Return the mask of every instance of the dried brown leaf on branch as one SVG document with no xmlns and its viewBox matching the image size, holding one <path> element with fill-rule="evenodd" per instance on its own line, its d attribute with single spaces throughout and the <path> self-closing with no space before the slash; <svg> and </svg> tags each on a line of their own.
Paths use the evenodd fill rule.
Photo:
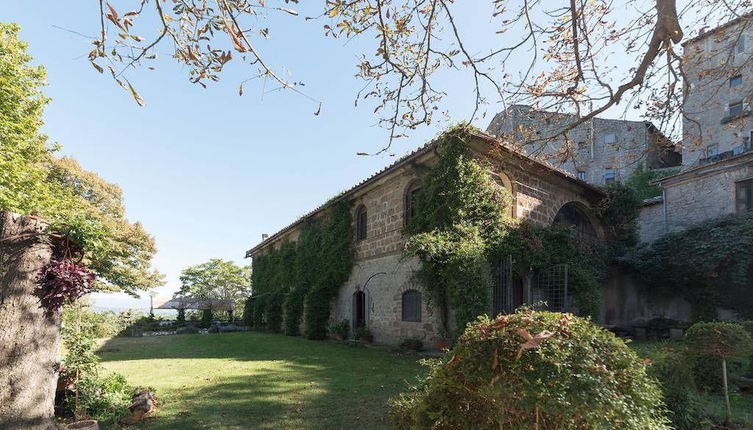
<svg viewBox="0 0 753 430">
<path fill-rule="evenodd" d="M 606 0 L 522 0 L 518 2 L 496 0 L 470 5 L 452 0 L 325 0 L 309 19 L 321 19 L 324 36 L 350 39 L 359 37 L 370 42 L 357 63 L 357 76 L 366 86 L 354 96 L 357 100 L 370 102 L 380 125 L 389 130 L 390 142 L 421 126 L 430 125 L 447 115 L 472 121 L 482 119 L 486 109 L 503 109 L 512 104 L 528 104 L 539 110 L 575 114 L 572 121 L 556 131 L 556 135 L 530 137 L 542 142 L 558 137 L 566 137 L 570 130 L 600 114 L 639 111 L 668 135 L 678 131 L 684 88 L 684 58 L 679 46 L 689 34 L 738 18 L 750 23 L 751 0 L 627 0 L 619 3 Z M 118 7 L 100 0 L 100 33 L 89 60 L 101 59 L 118 71 L 112 75 L 116 80 L 154 59 L 157 48 L 171 45 L 174 59 L 187 66 L 190 81 L 203 86 L 220 79 L 225 65 L 234 62 L 244 63 L 261 90 L 271 81 L 280 89 L 293 91 L 319 107 L 322 101 L 302 91 L 299 83 L 289 81 L 266 61 L 266 49 L 275 49 L 261 44 L 274 29 L 268 24 L 298 26 L 299 11 L 287 7 L 296 0 L 210 0 L 199 2 L 184 0 L 140 0 L 138 9 L 120 15 Z M 449 111 L 447 97 L 465 97 L 469 87 L 473 105 L 472 112 Z M 131 29 L 151 19 L 160 23 L 156 33 L 131 36 Z M 114 26 L 127 37 L 110 39 L 107 26 Z M 225 53 L 231 49 L 245 54 L 231 59 Z M 720 64 L 714 73 L 729 73 L 729 67 Z M 268 20 L 271 15 L 287 16 L 290 20 Z M 465 79 L 466 86 L 449 85 Z"/>
</svg>

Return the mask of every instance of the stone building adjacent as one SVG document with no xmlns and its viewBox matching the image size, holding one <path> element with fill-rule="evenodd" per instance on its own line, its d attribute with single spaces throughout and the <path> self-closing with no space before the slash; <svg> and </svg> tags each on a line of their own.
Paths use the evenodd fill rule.
<svg viewBox="0 0 753 430">
<path fill-rule="evenodd" d="M 753 155 L 751 143 L 753 136 L 753 117 L 750 104 L 753 85 L 753 15 L 748 14 L 714 29 L 702 33 L 684 43 L 685 71 L 687 90 L 683 114 L 683 171 L 658 181 L 663 190 L 662 199 L 645 203 L 640 219 L 641 239 L 645 242 L 652 242 L 667 233 L 681 231 L 695 224 L 724 215 L 753 211 Z"/>
<path fill-rule="evenodd" d="M 348 319 L 352 327 L 367 326 L 377 343 L 396 344 L 407 338 L 417 338 L 429 342 L 440 336 L 440 314 L 429 303 L 425 294 L 412 277 L 420 262 L 415 258 L 406 258 L 403 251 L 406 238 L 403 232 L 407 219 L 416 208 L 411 206 L 411 197 L 421 186 L 421 171 L 437 162 L 436 143 L 429 143 L 340 195 L 337 199 L 350 199 L 353 203 L 353 236 L 355 252 L 355 263 L 349 279 L 341 287 L 333 304 L 332 323 Z M 482 133 L 475 133 L 469 145 L 473 155 L 490 162 L 491 174 L 499 186 L 505 188 L 511 195 L 510 215 L 544 225 L 550 225 L 563 219 L 560 213 L 567 213 L 569 222 L 574 221 L 598 236 L 602 235 L 601 226 L 591 210 L 603 197 L 602 191 L 564 171 L 523 153 L 492 136 Z M 309 219 L 323 216 L 324 207 L 320 207 L 273 235 L 263 238 L 262 242 L 248 251 L 245 256 L 253 258 L 279 248 L 285 243 L 296 241 L 304 222 Z M 536 294 L 529 279 L 520 286 L 523 293 L 520 300 L 531 300 Z"/>
<path fill-rule="evenodd" d="M 595 118 L 569 129 L 577 119 L 576 115 L 536 110 L 526 105 L 513 105 L 494 116 L 486 132 L 520 143 L 522 150 L 569 172 L 584 181 L 599 185 L 627 179 L 640 165 L 650 169 L 672 167 L 680 164 L 680 155 L 668 139 L 651 122 Z"/>
</svg>

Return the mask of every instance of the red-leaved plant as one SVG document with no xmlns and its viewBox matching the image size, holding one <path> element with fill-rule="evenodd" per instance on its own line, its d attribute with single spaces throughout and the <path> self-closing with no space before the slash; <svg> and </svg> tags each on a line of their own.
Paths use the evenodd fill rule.
<svg viewBox="0 0 753 430">
<path fill-rule="evenodd" d="M 39 277 L 41 306 L 50 312 L 58 310 L 66 303 L 73 302 L 91 291 L 96 275 L 83 264 L 74 262 L 68 259 L 53 260 L 42 271 Z"/>
</svg>

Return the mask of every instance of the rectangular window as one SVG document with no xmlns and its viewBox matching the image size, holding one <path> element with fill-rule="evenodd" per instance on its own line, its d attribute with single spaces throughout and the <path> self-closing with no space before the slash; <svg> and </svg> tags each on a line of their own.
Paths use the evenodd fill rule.
<svg viewBox="0 0 753 430">
<path fill-rule="evenodd" d="M 729 86 L 732 87 L 736 87 L 742 85 L 742 75 L 736 75 L 738 76 L 734 76 L 729 79 Z"/>
<path fill-rule="evenodd" d="M 585 181 L 586 179 L 586 172 L 581 170 L 578 170 L 577 173 L 577 178 L 580 180 Z"/>
<path fill-rule="evenodd" d="M 616 181 L 616 171 L 612 168 L 606 168 L 604 171 L 604 180 L 606 184 L 612 183 Z"/>
<path fill-rule="evenodd" d="M 616 138 L 616 134 L 614 133 L 608 133 L 604 135 L 604 143 L 607 144 L 611 144 L 616 143 L 617 139 Z"/>
<path fill-rule="evenodd" d="M 711 144 L 706 146 L 706 150 L 705 150 L 707 158 L 715 156 L 719 154 L 719 145 L 715 143 L 716 144 Z"/>
<path fill-rule="evenodd" d="M 742 102 L 738 102 L 734 103 L 730 103 L 728 106 L 728 116 L 731 117 L 736 117 L 742 115 L 743 111 L 743 106 Z"/>
<path fill-rule="evenodd" d="M 738 182 L 736 184 L 736 207 L 738 213 L 744 213 L 753 211 L 753 179 L 749 179 L 744 181 Z"/>
<path fill-rule="evenodd" d="M 734 49 L 734 53 L 737 54 L 741 54 L 745 52 L 745 35 L 741 34 L 735 45 Z"/>
</svg>

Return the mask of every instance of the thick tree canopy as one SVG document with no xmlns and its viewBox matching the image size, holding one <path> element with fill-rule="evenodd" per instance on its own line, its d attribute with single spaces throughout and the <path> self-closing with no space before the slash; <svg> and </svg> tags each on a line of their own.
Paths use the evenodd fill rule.
<svg viewBox="0 0 753 430">
<path fill-rule="evenodd" d="M 18 39 L 19 27 L 13 24 L 0 24 L 0 209 L 25 214 L 41 216 L 50 223 L 50 231 L 63 234 L 77 247 L 84 251 L 83 260 L 99 277 L 98 288 L 104 290 L 118 290 L 131 293 L 159 285 L 163 277 L 149 266 L 156 251 L 154 239 L 146 233 L 141 224 L 129 222 L 126 218 L 120 188 L 81 168 L 75 160 L 55 157 L 56 148 L 48 145 L 46 137 L 41 132 L 43 109 L 48 101 L 41 90 L 45 83 L 45 72 L 41 66 L 32 66 L 26 44 Z"/>
<path fill-rule="evenodd" d="M 251 266 L 238 266 L 233 262 L 220 259 L 212 259 L 204 263 L 185 268 L 182 272 L 180 278 L 182 285 L 177 295 L 188 297 L 219 299 L 233 299 L 237 305 L 242 306 L 243 302 L 251 293 Z"/>
</svg>

